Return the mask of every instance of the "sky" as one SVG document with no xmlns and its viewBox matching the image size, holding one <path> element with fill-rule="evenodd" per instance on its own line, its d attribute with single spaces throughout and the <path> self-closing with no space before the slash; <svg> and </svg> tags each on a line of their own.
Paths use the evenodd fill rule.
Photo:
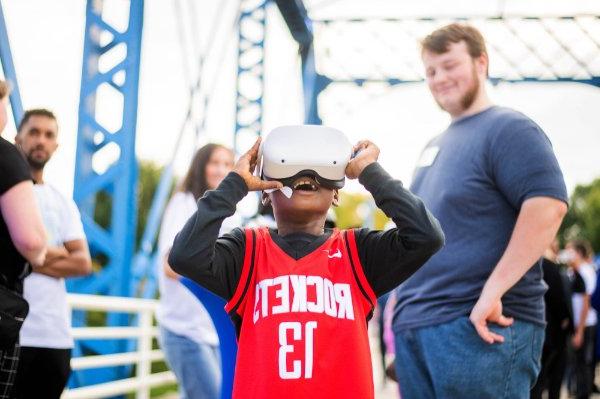
<svg viewBox="0 0 600 399">
<path fill-rule="evenodd" d="M 234 127 L 237 37 L 234 23 L 239 4 L 237 0 L 216 0 L 199 2 L 180 0 L 146 0 L 145 7 L 136 144 L 137 157 L 163 164 L 170 162 L 189 99 L 189 86 L 197 71 L 197 56 L 202 50 L 207 54 L 202 86 L 210 95 L 205 132 L 195 141 L 192 130 L 187 131 L 175 158 L 176 171 L 183 175 L 195 146 L 211 141 L 232 145 Z M 24 107 L 45 107 L 56 111 L 60 127 L 60 148 L 46 168 L 46 179 L 68 195 L 72 191 L 85 14 L 85 0 L 3 0 L 3 6 Z M 331 85 L 320 97 L 319 102 L 324 124 L 343 130 L 353 142 L 365 137 L 373 141 L 382 148 L 380 161 L 394 176 L 409 184 L 415 163 L 425 143 L 445 129 L 449 122 L 448 116 L 438 108 L 423 83 L 411 83 L 389 88 L 375 85 L 362 89 L 346 85 Z M 491 98 L 498 104 L 509 106 L 527 114 L 543 128 L 552 142 L 569 190 L 600 176 L 600 88 L 577 84 L 503 83 L 489 88 Z M 507 14 L 545 15 L 552 14 L 600 13 L 600 3 L 591 1 L 448 1 L 393 2 L 340 0 L 306 0 L 312 18 L 345 17 L 491 15 L 501 11 Z M 267 17 L 263 132 L 267 132 L 280 125 L 301 123 L 303 118 L 299 59 L 296 48 L 275 6 L 270 6 Z M 326 41 L 331 53 L 345 56 L 337 62 L 343 67 L 356 67 L 359 61 L 385 65 L 397 52 L 413 52 L 415 48 L 384 47 L 383 42 L 394 42 L 393 33 L 384 26 L 372 22 L 366 29 L 381 40 L 365 49 L 348 34 L 318 30 L 315 39 L 317 46 Z M 105 11 L 115 22 L 123 24 L 126 19 L 123 0 L 105 0 Z M 114 103 L 109 99 L 99 100 L 99 110 L 108 123 L 116 123 Z M 15 133 L 14 125 L 10 124 L 2 135 L 10 141 Z M 361 190 L 354 181 L 346 186 L 350 190 Z M 326 67 L 323 60 L 317 60 L 318 67 Z M 592 59 L 600 60 L 600 54 L 591 54 Z M 99 168 L 108 161 L 99 158 Z M 194 115 L 199 118 L 201 113 L 198 106 Z"/>
</svg>

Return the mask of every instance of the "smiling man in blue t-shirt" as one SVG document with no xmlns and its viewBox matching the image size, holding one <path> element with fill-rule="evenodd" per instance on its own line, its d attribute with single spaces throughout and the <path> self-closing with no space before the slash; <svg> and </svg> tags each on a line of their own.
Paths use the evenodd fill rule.
<svg viewBox="0 0 600 399">
<path fill-rule="evenodd" d="M 492 105 L 485 91 L 488 68 L 488 58 L 483 37 L 475 28 L 459 24 L 451 24 L 432 33 L 422 41 L 422 56 L 429 88 L 438 105 L 452 116 L 452 121 L 447 130 L 428 144 L 419 160 L 411 188 L 439 220 L 446 235 L 446 245 L 407 281 L 398 288 L 393 325 L 396 338 L 396 366 L 403 398 L 527 398 L 538 374 L 544 331 L 544 286 L 539 259 L 554 237 L 567 209 L 567 196 L 562 174 L 549 141 L 539 126 L 522 114 L 507 108 Z"/>
</svg>

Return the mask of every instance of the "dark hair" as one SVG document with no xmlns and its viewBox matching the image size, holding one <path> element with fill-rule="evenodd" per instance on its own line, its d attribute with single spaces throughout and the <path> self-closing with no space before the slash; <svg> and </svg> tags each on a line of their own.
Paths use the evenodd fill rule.
<svg viewBox="0 0 600 399">
<path fill-rule="evenodd" d="M 17 132 L 20 133 L 25 124 L 28 122 L 31 117 L 36 116 L 41 116 L 49 118 L 57 122 L 57 119 L 53 112 L 47 109 L 39 108 L 37 109 L 32 109 L 25 111 L 25 112 L 18 126 Z"/>
<path fill-rule="evenodd" d="M 483 53 L 487 55 L 487 51 L 484 38 L 480 32 L 475 28 L 469 25 L 457 23 L 452 23 L 436 30 L 423 39 L 421 42 L 422 51 L 429 51 L 438 54 L 442 54 L 447 52 L 451 43 L 458 43 L 462 41 L 466 43 L 468 51 L 472 58 L 479 58 Z"/>
<path fill-rule="evenodd" d="M 9 93 L 9 87 L 6 81 L 0 80 L 0 100 L 3 100 Z"/>
<path fill-rule="evenodd" d="M 583 239 L 577 239 L 569 241 L 569 243 L 573 248 L 582 258 L 586 259 L 592 255 L 593 253 L 592 247 L 588 241 Z"/>
<path fill-rule="evenodd" d="M 180 185 L 179 190 L 185 192 L 191 192 L 196 200 L 202 197 L 207 190 L 209 189 L 206 177 L 206 168 L 214 151 L 220 148 L 232 152 L 230 149 L 222 145 L 213 143 L 209 143 L 198 149 L 193 158 L 184 179 Z"/>
</svg>

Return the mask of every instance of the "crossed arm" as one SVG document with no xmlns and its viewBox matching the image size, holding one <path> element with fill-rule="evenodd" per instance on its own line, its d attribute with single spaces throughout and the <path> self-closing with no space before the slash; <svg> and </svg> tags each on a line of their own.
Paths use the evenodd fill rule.
<svg viewBox="0 0 600 399">
<path fill-rule="evenodd" d="M 91 260 L 86 239 L 79 239 L 66 242 L 61 247 L 49 247 L 43 267 L 35 271 L 48 276 L 57 278 L 79 276 L 90 274 L 92 270 Z"/>
</svg>

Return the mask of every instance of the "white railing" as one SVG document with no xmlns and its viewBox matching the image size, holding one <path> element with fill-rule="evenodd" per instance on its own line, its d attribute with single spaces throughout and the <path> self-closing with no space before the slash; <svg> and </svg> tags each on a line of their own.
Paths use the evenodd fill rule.
<svg viewBox="0 0 600 399">
<path fill-rule="evenodd" d="M 150 388 L 176 382 L 175 376 L 169 371 L 151 374 L 151 362 L 165 359 L 161 350 L 152 350 L 152 339 L 157 336 L 157 330 L 153 325 L 153 317 L 157 308 L 157 300 L 90 295 L 68 294 L 68 302 L 72 310 L 89 310 L 138 314 L 138 325 L 133 327 L 81 327 L 72 329 L 73 339 L 99 339 L 132 338 L 137 340 L 136 352 L 131 352 L 74 358 L 70 361 L 73 371 L 84 369 L 117 366 L 132 364 L 136 364 L 136 376 L 129 378 L 64 391 L 60 399 L 88 399 L 109 397 L 136 391 L 136 399 L 146 399 L 150 397 Z"/>
</svg>

